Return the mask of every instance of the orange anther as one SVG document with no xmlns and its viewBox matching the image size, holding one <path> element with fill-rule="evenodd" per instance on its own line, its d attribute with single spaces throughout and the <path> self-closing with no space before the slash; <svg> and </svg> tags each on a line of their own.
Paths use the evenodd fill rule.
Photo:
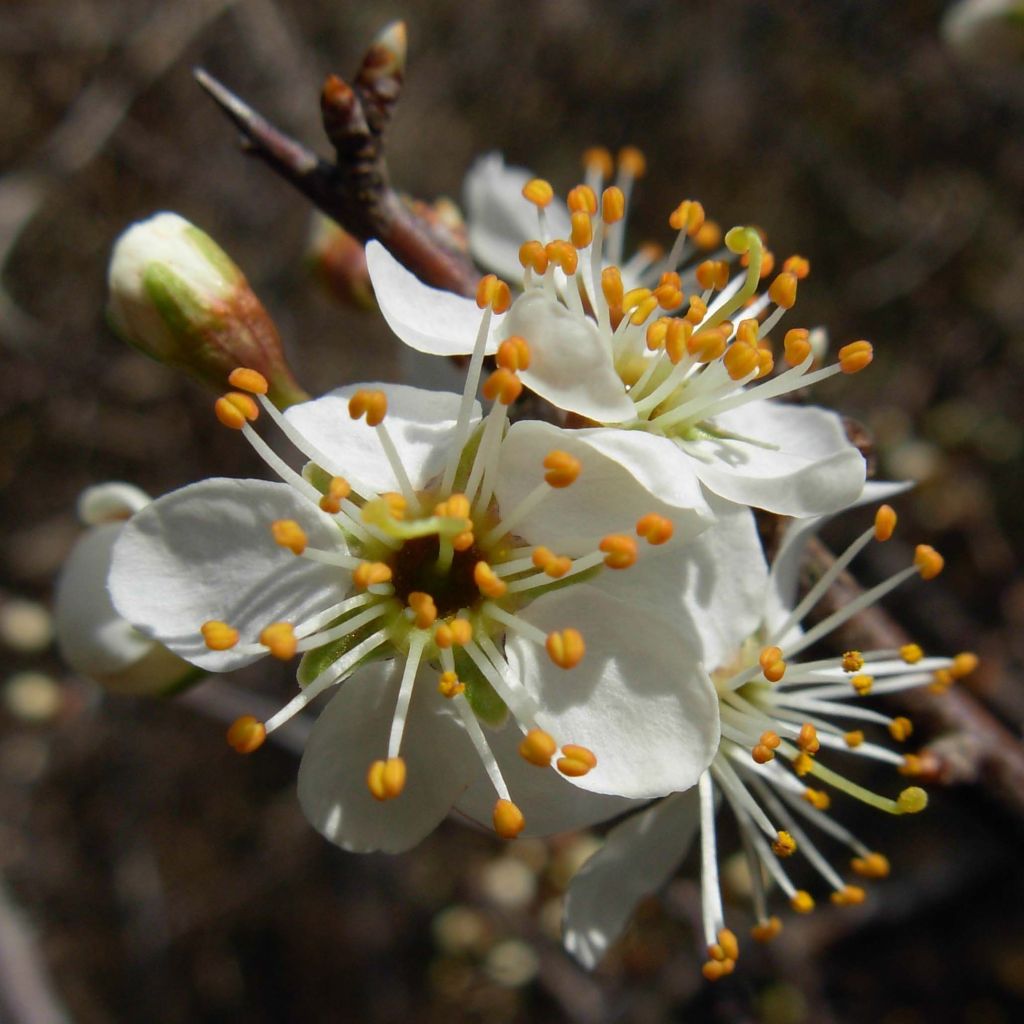
<svg viewBox="0 0 1024 1024">
<path fill-rule="evenodd" d="M 545 250 L 549 260 L 557 265 L 568 276 L 575 274 L 578 267 L 578 252 L 570 242 L 563 240 L 555 240 L 548 243 Z"/>
<path fill-rule="evenodd" d="M 268 648 L 272 656 L 280 660 L 289 660 L 295 655 L 297 647 L 297 640 L 295 636 L 293 626 L 287 622 L 278 622 L 270 624 L 262 630 L 259 637 L 259 642 Z"/>
<path fill-rule="evenodd" d="M 889 540 L 893 534 L 897 521 L 897 515 L 891 506 L 884 504 L 876 511 L 874 526 L 874 535 L 876 540 L 882 542 Z"/>
<path fill-rule="evenodd" d="M 711 362 L 721 357 L 725 351 L 728 334 L 731 333 L 731 324 L 726 331 L 724 324 L 698 331 L 691 335 L 687 343 L 687 348 L 690 354 L 696 358 L 698 362 L 705 363 Z"/>
<path fill-rule="evenodd" d="M 817 735 L 816 729 L 812 723 L 804 723 L 801 727 L 795 742 L 800 749 L 809 754 L 813 754 L 818 752 L 820 748 L 820 742 Z"/>
<path fill-rule="evenodd" d="M 618 162 L 620 170 L 635 178 L 643 177 L 646 173 L 647 165 L 646 158 L 641 150 L 633 146 L 623 146 L 618 153 Z"/>
<path fill-rule="evenodd" d="M 437 618 L 437 609 L 433 598 L 429 593 L 413 591 L 407 595 L 407 605 L 414 614 L 414 626 L 419 629 L 428 629 L 434 624 Z"/>
<path fill-rule="evenodd" d="M 519 745 L 518 749 L 520 756 L 530 763 L 539 767 L 548 767 L 552 758 L 557 750 L 557 743 L 550 734 L 539 728 L 532 728 L 525 735 Z"/>
<path fill-rule="evenodd" d="M 508 840 L 516 838 L 522 831 L 525 826 L 525 820 L 521 811 L 512 801 L 504 799 L 498 799 L 495 804 L 492 818 L 495 831 L 499 837 Z"/>
<path fill-rule="evenodd" d="M 795 274 L 784 272 L 777 276 L 770 286 L 768 292 L 769 299 L 785 310 L 792 308 L 796 301 L 797 291 L 797 278 Z"/>
<path fill-rule="evenodd" d="M 635 564 L 638 555 L 636 543 L 632 537 L 622 534 L 606 535 L 599 543 L 599 550 L 605 553 L 604 565 L 612 569 L 626 569 Z"/>
<path fill-rule="evenodd" d="M 754 940 L 760 943 L 765 943 L 770 941 L 776 937 L 782 930 L 782 921 L 776 916 L 772 916 L 766 920 L 758 923 L 751 928 L 751 935 Z"/>
<path fill-rule="evenodd" d="M 739 946 L 737 938 L 731 930 L 723 928 L 717 932 L 717 943 L 708 946 L 709 957 L 716 961 L 736 961 L 739 956 Z"/>
<path fill-rule="evenodd" d="M 797 366 L 805 361 L 812 351 L 809 339 L 810 332 L 804 328 L 793 328 L 785 334 L 783 342 L 785 359 L 792 366 Z"/>
<path fill-rule="evenodd" d="M 598 205 L 597 197 L 593 189 L 587 185 L 581 183 L 569 191 L 567 198 L 567 204 L 570 211 L 574 213 L 580 212 L 591 216 L 597 213 Z"/>
<path fill-rule="evenodd" d="M 847 884 L 840 890 L 832 892 L 830 896 L 831 902 L 837 905 L 844 906 L 849 906 L 862 904 L 866 898 L 866 893 L 862 887 Z"/>
<path fill-rule="evenodd" d="M 697 247 L 703 251 L 709 251 L 717 249 L 721 245 L 723 232 L 719 224 L 711 220 L 706 220 L 692 237 Z"/>
<path fill-rule="evenodd" d="M 971 674 L 977 669 L 979 662 L 978 656 L 972 652 L 961 652 L 954 657 L 952 666 L 948 669 L 954 680 L 959 680 Z"/>
<path fill-rule="evenodd" d="M 528 342 L 521 336 L 514 335 L 507 338 L 500 343 L 496 356 L 496 362 L 499 367 L 512 371 L 520 371 L 528 369 L 531 361 L 531 351 Z"/>
<path fill-rule="evenodd" d="M 794 274 L 800 281 L 804 279 L 810 274 L 810 262 L 804 257 L 797 255 L 792 255 L 785 260 L 783 264 L 783 271 Z"/>
<path fill-rule="evenodd" d="M 406 778 L 406 766 L 403 758 L 395 757 L 385 760 L 378 760 L 373 762 L 368 770 L 366 779 L 368 788 L 375 799 L 382 802 L 398 797 L 404 789 Z"/>
<path fill-rule="evenodd" d="M 271 525 L 271 529 L 274 540 L 279 546 L 291 550 L 296 556 L 300 555 L 305 551 L 308 540 L 306 533 L 295 520 L 276 520 Z"/>
<path fill-rule="evenodd" d="M 861 696 L 867 696 L 872 690 L 874 683 L 874 677 L 866 674 L 856 674 L 851 677 L 849 681 L 854 690 Z"/>
<path fill-rule="evenodd" d="M 698 296 L 694 295 L 690 297 L 688 312 L 684 316 L 691 324 L 696 325 L 703 321 L 707 314 L 707 304 Z"/>
<path fill-rule="evenodd" d="M 932 680 L 928 687 L 929 692 L 940 695 L 947 692 L 954 684 L 955 680 L 951 672 L 946 669 L 938 669 L 932 673 Z"/>
<path fill-rule="evenodd" d="M 360 389 L 349 399 L 349 412 L 352 419 L 358 420 L 365 415 L 367 424 L 375 428 L 384 420 L 387 409 L 387 400 L 384 391 Z"/>
<path fill-rule="evenodd" d="M 813 911 L 815 904 L 812 896 L 804 890 L 799 890 L 791 897 L 790 904 L 792 909 L 798 913 L 805 914 Z"/>
<path fill-rule="evenodd" d="M 778 748 L 781 743 L 781 739 L 777 732 L 773 730 L 766 730 L 761 735 L 759 739 L 760 743 L 772 749 Z"/>
<path fill-rule="evenodd" d="M 899 652 L 901 659 L 908 664 L 917 664 L 924 656 L 923 650 L 917 643 L 911 643 L 900 647 Z"/>
<path fill-rule="evenodd" d="M 247 422 L 256 420 L 259 414 L 259 408 L 255 401 L 247 394 L 240 392 L 229 392 L 215 401 L 214 410 L 220 423 L 230 429 L 241 430 L 245 427 Z"/>
<path fill-rule="evenodd" d="M 684 231 L 691 237 L 696 236 L 704 224 L 705 220 L 705 212 L 702 204 L 693 200 L 683 200 L 669 217 L 669 224 L 674 230 Z"/>
<path fill-rule="evenodd" d="M 757 343 L 758 374 L 757 375 L 758 379 L 762 378 L 770 374 L 774 368 L 774 359 L 770 344 L 768 339 L 763 339 Z"/>
<path fill-rule="evenodd" d="M 381 494 L 381 498 L 387 506 L 390 516 L 397 520 L 403 520 L 407 506 L 407 502 L 404 496 L 397 492 L 385 492 Z"/>
<path fill-rule="evenodd" d="M 777 682 L 783 678 L 787 666 L 783 659 L 781 649 L 775 645 L 764 649 L 759 656 L 759 663 L 766 679 L 771 682 Z"/>
<path fill-rule="evenodd" d="M 582 467 L 579 460 L 566 452 L 558 450 L 553 450 L 544 457 L 543 466 L 546 471 L 544 478 L 545 482 L 553 488 L 560 489 L 570 486 L 578 477 Z"/>
<path fill-rule="evenodd" d="M 562 747 L 562 755 L 556 763 L 558 770 L 567 777 L 575 778 L 584 776 L 597 765 L 597 758 L 588 748 L 574 744 L 567 744 Z"/>
<path fill-rule="evenodd" d="M 792 763 L 795 774 L 802 777 L 808 774 L 813 770 L 814 764 L 812 757 L 807 752 L 802 752 L 793 759 Z"/>
<path fill-rule="evenodd" d="M 706 980 L 711 981 L 716 981 L 732 973 L 735 969 L 735 961 L 731 960 L 718 960 L 712 959 L 705 962 L 702 966 L 701 971 Z"/>
<path fill-rule="evenodd" d="M 630 322 L 636 326 L 642 326 L 658 307 L 658 299 L 652 294 L 648 294 L 633 310 L 630 316 Z"/>
<path fill-rule="evenodd" d="M 613 157 L 606 147 L 590 147 L 584 151 L 582 159 L 585 169 L 599 173 L 602 179 L 610 178 L 614 171 Z"/>
<path fill-rule="evenodd" d="M 585 653 L 585 645 L 582 635 L 572 627 L 549 633 L 545 645 L 547 652 L 553 663 L 564 669 L 570 669 L 576 666 L 582 659 Z"/>
<path fill-rule="evenodd" d="M 646 346 L 649 351 L 658 351 L 664 347 L 668 329 L 669 319 L 664 317 L 652 322 L 647 328 L 645 335 Z"/>
<path fill-rule="evenodd" d="M 454 671 L 445 671 L 439 676 L 438 691 L 446 698 L 451 699 L 465 692 L 465 684 L 460 681 Z"/>
<path fill-rule="evenodd" d="M 446 500 L 435 505 L 434 514 L 441 517 L 464 518 L 469 517 L 471 508 L 469 500 L 464 494 L 454 493 Z"/>
<path fill-rule="evenodd" d="M 601 282 L 602 292 L 610 310 L 619 310 L 623 308 L 624 294 L 624 287 L 619 269 L 614 266 L 604 267 L 601 273 Z"/>
<path fill-rule="evenodd" d="M 237 752 L 243 754 L 248 754 L 253 752 L 263 744 L 267 735 L 265 726 L 252 715 L 244 715 L 234 721 L 227 731 L 226 736 L 228 744 Z"/>
<path fill-rule="evenodd" d="M 856 373 L 862 370 L 872 362 L 873 356 L 873 346 L 867 340 L 859 340 L 844 346 L 839 350 L 838 359 L 842 372 L 848 374 Z"/>
<path fill-rule="evenodd" d="M 944 566 L 944 558 L 931 546 L 922 544 L 915 547 L 914 565 L 918 568 L 921 578 L 925 580 L 931 580 L 941 573 Z"/>
<path fill-rule="evenodd" d="M 547 269 L 549 261 L 545 246 L 540 241 L 531 240 L 524 243 L 519 250 L 519 260 L 524 268 L 530 268 L 539 274 L 543 274 Z"/>
<path fill-rule="evenodd" d="M 752 759 L 758 764 L 766 764 L 775 758 L 775 751 L 763 743 L 760 743 L 751 748 Z"/>
<path fill-rule="evenodd" d="M 473 577 L 477 587 L 481 593 L 490 598 L 500 598 L 507 592 L 507 584 L 495 574 L 491 566 L 485 561 L 479 561 L 474 565 Z"/>
<path fill-rule="evenodd" d="M 259 395 L 266 395 L 270 387 L 265 377 L 256 370 L 241 367 L 235 369 L 229 374 L 228 381 L 231 386 L 241 391 Z"/>
<path fill-rule="evenodd" d="M 540 208 L 544 208 L 550 204 L 553 198 L 554 192 L 550 183 L 543 179 L 535 178 L 527 182 L 522 189 L 522 195 L 530 202 Z"/>
<path fill-rule="evenodd" d="M 200 630 L 206 645 L 210 650 L 221 651 L 231 649 L 239 642 L 239 631 L 222 621 L 212 620 L 206 622 L 201 626 Z"/>
<path fill-rule="evenodd" d="M 780 830 L 775 841 L 772 844 L 772 850 L 778 856 L 783 858 L 791 856 L 797 850 L 797 845 L 795 840 L 790 833 Z"/>
<path fill-rule="evenodd" d="M 623 192 L 616 186 L 612 186 L 605 189 L 601 198 L 601 204 L 602 218 L 606 224 L 614 223 L 622 219 L 625 214 L 625 198 Z"/>
<path fill-rule="evenodd" d="M 843 738 L 847 746 L 852 749 L 860 746 L 864 741 L 864 734 L 862 730 L 852 730 L 845 733 Z"/>
<path fill-rule="evenodd" d="M 711 289 L 720 290 L 724 288 L 729 280 L 729 267 L 727 262 L 720 260 L 705 260 L 696 268 L 696 275 L 698 283 L 702 289 L 707 290 Z"/>
<path fill-rule="evenodd" d="M 640 518 L 636 524 L 636 531 L 637 535 L 645 538 L 649 544 L 656 546 L 666 543 L 672 538 L 674 531 L 674 526 L 671 520 L 656 513 L 648 513 Z"/>
<path fill-rule="evenodd" d="M 483 383 L 482 390 L 483 397 L 489 401 L 496 401 L 505 406 L 512 404 L 520 395 L 523 389 L 523 384 L 517 375 L 512 371 L 503 367 L 499 367 L 488 376 Z"/>
<path fill-rule="evenodd" d="M 593 240 L 593 228 L 590 215 L 584 211 L 574 211 L 571 215 L 571 224 L 570 239 L 575 249 L 583 249 L 589 246 Z"/>
<path fill-rule="evenodd" d="M 890 870 L 890 864 L 888 860 L 882 853 L 870 852 L 862 857 L 856 857 L 851 860 L 851 866 L 855 873 L 865 878 L 874 879 L 881 879 L 889 876 Z"/>
<path fill-rule="evenodd" d="M 921 755 L 913 754 L 903 754 L 903 763 L 898 767 L 898 771 L 903 775 L 909 777 L 917 777 L 923 775 L 925 771 L 926 765 L 925 759 Z"/>
<path fill-rule="evenodd" d="M 439 649 L 448 649 L 454 646 L 465 646 L 472 638 L 472 625 L 468 620 L 456 618 L 449 621 L 438 623 L 434 634 L 434 641 Z"/>
<path fill-rule="evenodd" d="M 801 795 L 805 801 L 818 810 L 825 811 L 830 807 L 831 802 L 831 798 L 827 792 L 810 788 L 806 788 Z"/>
<path fill-rule="evenodd" d="M 478 284 L 476 296 L 476 301 L 479 308 L 484 309 L 490 306 L 495 313 L 504 313 L 511 304 L 511 293 L 507 284 L 491 273 L 483 277 Z"/>
<path fill-rule="evenodd" d="M 353 584 L 359 589 L 366 589 L 370 586 L 389 582 L 392 578 L 392 570 L 386 563 L 363 561 L 353 570 L 352 577 Z"/>
<path fill-rule="evenodd" d="M 737 340 L 729 346 L 724 355 L 723 362 L 731 379 L 737 381 L 745 378 L 759 370 L 759 350 L 754 346 Z"/>
<path fill-rule="evenodd" d="M 764 250 L 762 254 L 761 264 L 759 274 L 759 280 L 766 279 L 773 271 L 775 267 L 775 258 L 773 253 L 769 250 Z M 746 267 L 749 263 L 749 254 L 745 254 L 741 259 L 740 263 Z"/>
<path fill-rule="evenodd" d="M 341 506 L 351 493 L 351 485 L 343 477 L 332 477 L 328 485 L 327 493 L 320 498 L 319 505 L 322 510 L 330 514 L 336 514 L 341 510 Z"/>
<path fill-rule="evenodd" d="M 904 742 L 910 737 L 913 731 L 913 726 L 911 721 L 907 718 L 903 716 L 898 716 L 891 721 L 889 725 L 889 731 L 894 740 L 898 742 Z"/>
<path fill-rule="evenodd" d="M 858 672 L 864 667 L 865 661 L 863 654 L 859 651 L 855 650 L 850 650 L 843 653 L 841 660 L 841 666 L 843 670 L 848 673 Z"/>
<path fill-rule="evenodd" d="M 665 339 L 665 348 L 666 354 L 673 365 L 677 365 L 689 351 L 689 344 L 693 330 L 693 323 L 688 319 L 673 318 L 669 322 Z M 691 299 L 691 303 L 695 300 Z"/>
</svg>

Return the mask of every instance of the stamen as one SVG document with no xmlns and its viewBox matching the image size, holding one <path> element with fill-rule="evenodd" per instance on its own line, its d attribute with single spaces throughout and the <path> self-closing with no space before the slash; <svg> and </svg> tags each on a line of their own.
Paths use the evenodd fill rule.
<svg viewBox="0 0 1024 1024">
<path fill-rule="evenodd" d="M 406 778 L 406 763 L 401 757 L 393 757 L 386 760 L 379 760 L 372 763 L 367 774 L 367 785 L 374 798 L 382 802 L 397 798 L 404 789 Z"/>
<path fill-rule="evenodd" d="M 437 647 L 442 650 L 448 650 L 454 646 L 464 647 L 471 642 L 473 635 L 472 625 L 467 619 L 455 618 L 447 622 L 438 623 L 434 633 L 434 641 Z"/>
<path fill-rule="evenodd" d="M 248 754 L 253 752 L 263 744 L 266 738 L 266 728 L 253 716 L 247 715 L 239 718 L 231 725 L 226 734 L 228 744 L 237 752 L 243 754 Z"/>
<path fill-rule="evenodd" d="M 239 642 L 239 634 L 238 630 L 221 621 L 211 620 L 204 623 L 200 630 L 207 647 L 215 651 L 229 650 Z"/>
<path fill-rule="evenodd" d="M 523 187 L 522 196 L 539 208 L 547 207 L 553 201 L 554 191 L 550 183 L 543 179 L 535 178 L 528 181 Z"/>
<path fill-rule="evenodd" d="M 811 345 L 809 340 L 810 332 L 804 328 L 794 328 L 786 332 L 783 343 L 786 361 L 793 367 L 801 365 L 812 353 Z"/>
<path fill-rule="evenodd" d="M 517 837 L 522 831 L 525 826 L 525 820 L 521 811 L 511 800 L 499 798 L 495 804 L 493 812 L 493 823 L 495 831 L 502 839 L 511 840 Z"/>
<path fill-rule="evenodd" d="M 941 573 L 944 566 L 944 559 L 932 546 L 922 544 L 915 547 L 914 562 L 923 580 L 931 580 Z"/>
<path fill-rule="evenodd" d="M 413 621 L 416 628 L 421 630 L 428 629 L 436 622 L 438 614 L 434 599 L 429 593 L 415 591 L 409 593 L 407 597 L 407 605 L 414 615 Z"/>
<path fill-rule="evenodd" d="M 355 421 L 365 416 L 367 424 L 372 427 L 377 427 L 383 422 L 387 411 L 387 400 L 384 392 L 365 389 L 359 389 L 351 398 L 348 405 L 350 415 Z"/>
<path fill-rule="evenodd" d="M 890 870 L 890 865 L 888 860 L 882 853 L 870 852 L 862 857 L 856 857 L 851 860 L 851 866 L 855 873 L 863 877 L 871 879 L 880 879 L 888 877 Z"/>
<path fill-rule="evenodd" d="M 306 550 L 308 540 L 306 533 L 295 520 L 276 520 L 271 525 L 272 534 L 275 542 L 280 546 L 289 550 L 298 557 Z"/>
<path fill-rule="evenodd" d="M 657 546 L 665 543 L 673 537 L 674 527 L 672 521 L 656 513 L 648 513 L 640 518 L 636 524 L 636 531 L 637 535 L 645 538 L 649 544 Z"/>
<path fill-rule="evenodd" d="M 335 476 L 330 479 L 327 492 L 319 501 L 320 508 L 329 514 L 335 515 L 341 511 L 342 504 L 350 495 L 352 488 L 348 481 L 342 477 Z"/>
<path fill-rule="evenodd" d="M 353 584 L 360 589 L 365 589 L 376 584 L 389 582 L 392 578 L 392 570 L 386 563 L 365 561 L 360 563 L 352 573 Z"/>
<path fill-rule="evenodd" d="M 231 386 L 245 392 L 260 395 L 266 395 L 269 389 L 269 385 L 265 377 L 256 370 L 238 367 L 229 374 L 228 381 Z"/>
<path fill-rule="evenodd" d="M 292 624 L 287 622 L 276 622 L 264 628 L 259 635 L 259 642 L 268 648 L 272 656 L 280 660 L 289 660 L 295 655 L 298 643 Z"/>
<path fill-rule="evenodd" d="M 597 758 L 588 748 L 574 744 L 567 744 L 562 747 L 562 755 L 556 763 L 557 768 L 563 775 L 573 778 L 582 777 L 591 771 L 597 764 Z"/>
<path fill-rule="evenodd" d="M 474 567 L 473 575 L 475 583 L 481 593 L 490 598 L 501 598 L 506 592 L 509 586 L 497 576 L 491 566 L 485 561 L 478 561 Z"/>
<path fill-rule="evenodd" d="M 529 369 L 531 359 L 531 350 L 527 340 L 519 336 L 510 336 L 500 343 L 496 356 L 496 362 L 499 367 L 516 372 Z"/>
<path fill-rule="evenodd" d="M 465 692 L 465 684 L 460 681 L 454 671 L 448 670 L 441 673 L 438 683 L 438 690 L 446 698 L 451 699 Z"/>
<path fill-rule="evenodd" d="M 214 410 L 216 415 L 221 424 L 231 429 L 241 430 L 246 426 L 247 422 L 256 420 L 259 413 L 259 408 L 255 401 L 247 394 L 239 392 L 229 392 L 215 401 Z"/>
<path fill-rule="evenodd" d="M 525 735 L 518 748 L 520 756 L 530 763 L 539 767 L 549 767 L 552 758 L 557 750 L 557 743 L 550 734 L 539 728 L 531 728 Z"/>
<path fill-rule="evenodd" d="M 579 664 L 585 653 L 585 645 L 582 635 L 572 627 L 549 633 L 545 643 L 545 648 L 550 658 L 558 667 L 568 670 Z"/>
<path fill-rule="evenodd" d="M 609 569 L 619 570 L 629 568 L 635 564 L 638 556 L 636 543 L 629 535 L 619 534 L 614 534 L 603 537 L 599 544 L 599 550 L 605 553 L 604 563 Z"/>
<path fill-rule="evenodd" d="M 411 635 L 390 734 L 388 752 L 389 761 L 396 759 L 399 753 L 416 676 L 428 637 L 426 633 L 415 633 Z"/>
<path fill-rule="evenodd" d="M 849 344 L 840 349 L 838 354 L 839 364 L 843 373 L 848 374 L 856 373 L 862 370 L 873 361 L 873 348 L 870 342 L 861 340 Z"/>
</svg>

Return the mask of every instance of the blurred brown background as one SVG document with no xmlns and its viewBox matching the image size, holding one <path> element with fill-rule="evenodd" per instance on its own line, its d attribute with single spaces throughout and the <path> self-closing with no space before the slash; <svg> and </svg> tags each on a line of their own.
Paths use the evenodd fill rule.
<svg viewBox="0 0 1024 1024">
<path fill-rule="evenodd" d="M 74 1022 L 736 1021 L 1008 1024 L 1024 1016 L 1024 898 L 1020 821 L 982 785 L 936 792 L 929 813 L 909 821 L 879 820 L 852 807 L 843 819 L 891 856 L 895 872 L 865 907 L 794 919 L 767 952 L 747 946 L 736 976 L 711 989 L 700 981 L 693 867 L 642 912 L 627 939 L 593 978 L 576 971 L 556 945 L 559 891 L 590 840 L 499 845 L 453 823 L 405 857 L 355 857 L 333 849 L 308 828 L 294 799 L 295 756 L 276 748 L 242 760 L 224 745 L 222 723 L 179 704 L 107 697 L 60 666 L 38 605 L 49 602 L 54 575 L 78 533 L 73 500 L 91 482 L 125 478 L 157 494 L 206 475 L 263 473 L 211 416 L 209 395 L 117 343 L 102 325 L 105 263 L 114 237 L 131 221 L 166 207 L 213 233 L 243 268 L 278 322 L 298 376 L 314 394 L 351 380 L 398 379 L 412 371 L 379 319 L 335 306 L 310 279 L 303 262 L 310 214 L 303 200 L 238 153 L 232 132 L 190 77 L 200 63 L 293 134 L 326 153 L 318 126 L 317 89 L 325 72 L 351 73 L 372 36 L 393 16 L 409 21 L 408 78 L 388 147 L 395 184 L 423 198 L 457 194 L 473 155 L 496 148 L 566 188 L 575 182 L 584 146 L 639 144 L 650 161 L 633 206 L 631 237 L 666 239 L 668 211 L 692 195 L 722 222 L 754 221 L 768 230 L 775 252 L 808 255 L 814 272 L 800 290 L 799 323 L 829 325 L 834 343 L 871 337 L 878 357 L 870 372 L 823 387 L 818 396 L 866 423 L 877 440 L 881 475 L 916 477 L 923 485 L 902 503 L 903 537 L 940 546 L 949 566 L 939 584 L 900 592 L 890 606 L 928 649 L 977 649 L 985 664 L 968 686 L 1020 736 L 1023 713 L 1024 584 L 1021 580 L 1024 327 L 1024 70 L 958 63 L 939 34 L 945 2 L 717 3 L 577 2 L 352 4 L 314 0 L 9 0 L 0 11 L 0 229 L 4 252 L 0 447 L 3 692 L 0 718 L 0 1021 Z M 286 694 L 286 673 L 253 671 L 239 684 Z M 746 920 L 741 898 L 728 911 L 738 931 Z M 869 560 L 860 567 L 867 580 L 889 569 Z M 867 780 L 891 792 L 899 783 L 886 774 Z"/>
</svg>

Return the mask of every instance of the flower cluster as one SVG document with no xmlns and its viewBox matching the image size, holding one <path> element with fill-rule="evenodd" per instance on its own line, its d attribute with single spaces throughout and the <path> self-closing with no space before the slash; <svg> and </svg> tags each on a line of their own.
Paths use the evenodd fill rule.
<svg viewBox="0 0 1024 1024">
<path fill-rule="evenodd" d="M 247 715 L 230 726 L 228 742 L 249 754 L 285 723 L 333 694 L 317 715 L 299 770 L 299 800 L 314 827 L 345 849 L 399 851 L 413 846 L 453 810 L 504 837 L 542 835 L 625 816 L 570 887 L 566 911 L 566 946 L 591 967 L 622 929 L 637 898 L 667 880 L 699 833 L 708 979 L 733 971 L 739 943 L 724 921 L 714 817 L 723 801 L 736 817 L 752 879 L 756 938 L 769 939 L 782 925 L 768 910 L 766 881 L 780 888 L 798 913 L 812 909 L 814 896 L 794 885 L 781 862 L 797 852 L 806 858 L 841 904 L 862 901 L 864 890 L 844 880 L 804 829 L 808 824 L 849 848 L 859 877 L 884 876 L 889 864 L 827 814 L 834 792 L 898 815 L 920 811 L 927 798 L 915 785 L 890 798 L 864 789 L 833 763 L 846 753 L 889 762 L 912 774 L 914 762 L 864 734 L 871 727 L 905 742 L 911 722 L 865 706 L 864 697 L 921 685 L 944 686 L 973 670 L 974 656 L 926 657 L 917 646 L 828 656 L 816 647 L 836 627 L 911 577 L 934 578 L 942 556 L 921 544 L 907 568 L 811 626 L 804 621 L 864 546 L 891 538 L 896 513 L 882 503 L 872 526 L 800 597 L 797 583 L 806 541 L 824 519 L 854 505 L 882 501 L 903 488 L 865 483 L 865 461 L 834 412 L 782 399 L 832 375 L 858 373 L 872 361 L 871 344 L 853 340 L 827 363 L 821 333 L 789 327 L 776 354 L 768 336 L 793 307 L 809 261 L 793 255 L 778 268 L 760 232 L 745 226 L 722 233 L 693 199 L 681 202 L 668 218 L 676 236 L 667 254 L 648 245 L 624 261 L 625 222 L 633 183 L 645 168 L 637 150 L 620 153 L 617 176 L 609 153 L 588 152 L 585 179 L 560 202 L 550 184 L 487 156 L 468 179 L 469 239 L 477 258 L 515 280 L 516 289 L 488 274 L 472 300 L 427 287 L 374 241 L 366 248 L 367 267 L 382 314 L 402 342 L 424 353 L 469 357 L 461 395 L 381 383 L 352 384 L 310 401 L 281 400 L 262 366 L 236 365 L 214 414 L 262 457 L 274 481 L 211 479 L 127 508 L 104 542 L 102 572 L 109 572 L 105 613 L 132 642 L 132 658 L 151 651 L 208 672 L 230 671 L 265 656 L 296 663 L 297 694 L 265 721 Z M 140 224 L 121 241 L 113 266 L 131 268 L 127 284 L 112 272 L 115 310 L 131 306 L 136 331 L 152 319 L 143 282 L 162 281 L 136 250 L 148 229 Z M 769 568 L 754 510 L 790 518 Z M 509 418 L 525 387 L 551 406 L 557 423 Z M 157 311 L 163 347 L 174 347 L 174 292 L 164 288 Z M 191 282 L 188 324 L 207 323 L 197 306 L 202 284 Z"/>
</svg>

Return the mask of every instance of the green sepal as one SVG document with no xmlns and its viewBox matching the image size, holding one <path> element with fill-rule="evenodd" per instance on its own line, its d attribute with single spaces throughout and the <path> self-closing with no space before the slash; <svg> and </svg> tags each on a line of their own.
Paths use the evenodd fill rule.
<svg viewBox="0 0 1024 1024">
<path fill-rule="evenodd" d="M 183 232 L 185 236 L 223 278 L 229 284 L 236 284 L 243 278 L 239 268 L 216 242 L 210 236 L 194 225 L 189 225 Z"/>
<path fill-rule="evenodd" d="M 460 649 L 454 649 L 454 655 L 456 675 L 465 686 L 465 696 L 477 717 L 490 727 L 498 728 L 505 723 L 508 713 L 508 708 L 493 687 L 483 675 L 469 656 Z"/>
<path fill-rule="evenodd" d="M 163 264 L 153 263 L 147 266 L 143 274 L 142 283 L 146 294 L 169 329 L 176 336 L 190 336 L 201 324 L 210 322 L 211 317 L 197 296 L 173 270 Z"/>
</svg>

